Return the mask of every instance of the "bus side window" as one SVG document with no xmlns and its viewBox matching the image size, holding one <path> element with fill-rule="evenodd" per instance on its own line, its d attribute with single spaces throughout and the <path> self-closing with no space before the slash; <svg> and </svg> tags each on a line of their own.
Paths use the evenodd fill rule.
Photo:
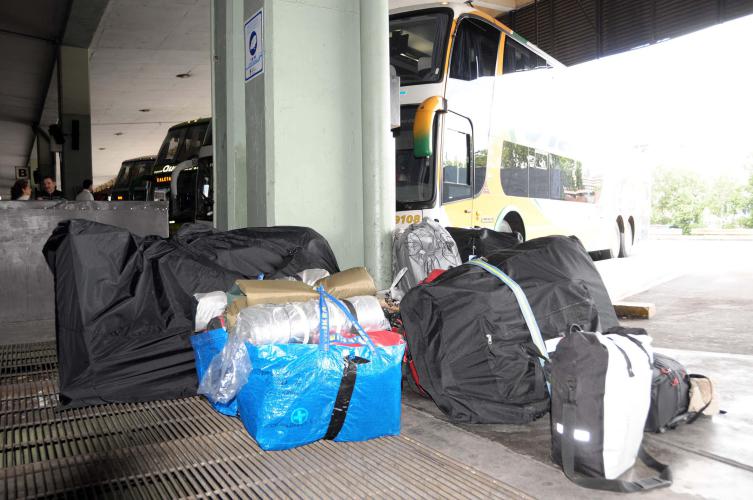
<svg viewBox="0 0 753 500">
<path fill-rule="evenodd" d="M 503 70 L 503 74 L 514 73 L 514 72 L 527 71 L 549 67 L 545 60 L 526 47 L 514 40 L 510 36 L 506 36 L 505 40 Z"/>
<path fill-rule="evenodd" d="M 446 203 L 469 198 L 473 195 L 473 183 L 471 153 L 473 145 L 471 124 L 469 120 L 451 112 L 445 115 L 445 131 L 443 141 L 442 170 L 442 202 Z"/>
<path fill-rule="evenodd" d="M 530 148 L 520 144 L 504 141 L 503 144 L 500 175 L 502 187 L 505 194 L 509 196 L 516 196 L 529 197 L 529 160 Z"/>
<path fill-rule="evenodd" d="M 469 81 L 484 77 L 493 77 L 495 73 L 497 54 L 501 34 L 498 29 L 477 19 L 470 18 L 462 20 L 455 37 L 450 65 L 450 77 L 457 79 Z"/>
<path fill-rule="evenodd" d="M 551 193 L 550 186 L 549 157 L 548 153 L 543 153 L 531 148 L 529 159 L 529 196 L 533 198 L 539 198 L 546 199 L 550 198 Z"/>
</svg>

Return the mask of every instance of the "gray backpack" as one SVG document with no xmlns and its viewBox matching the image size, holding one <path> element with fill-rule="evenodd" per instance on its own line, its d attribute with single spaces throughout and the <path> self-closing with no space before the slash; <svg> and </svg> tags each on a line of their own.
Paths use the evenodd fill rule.
<svg viewBox="0 0 753 500">
<path fill-rule="evenodd" d="M 449 232 L 434 220 L 425 217 L 420 223 L 412 224 L 406 228 L 395 233 L 393 243 L 393 277 L 397 278 L 402 269 L 406 268 L 407 272 L 397 283 L 392 292 L 393 298 L 400 300 L 405 293 L 424 279 L 435 269 L 447 269 L 458 266 L 462 263 L 456 244 Z"/>
</svg>

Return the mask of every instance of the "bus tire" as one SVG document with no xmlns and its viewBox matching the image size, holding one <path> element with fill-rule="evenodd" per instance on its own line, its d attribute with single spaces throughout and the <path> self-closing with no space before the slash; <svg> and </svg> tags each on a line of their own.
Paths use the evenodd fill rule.
<svg viewBox="0 0 753 500">
<path fill-rule="evenodd" d="M 508 221 L 506 220 L 502 220 L 498 225 L 497 229 L 495 229 L 499 232 L 508 233 L 512 233 L 513 231 Z"/>
<path fill-rule="evenodd" d="M 622 258 L 628 257 L 631 255 L 633 246 L 633 230 L 631 225 L 629 222 L 626 224 L 624 224 L 624 230 L 620 239 L 620 244 L 619 257 Z"/>
<path fill-rule="evenodd" d="M 525 227 L 522 219 L 517 212 L 511 212 L 506 214 L 503 220 L 498 223 L 496 230 L 500 232 L 517 233 L 518 239 L 521 243 L 525 241 Z"/>
<path fill-rule="evenodd" d="M 623 245 L 623 233 L 619 221 L 616 221 L 613 226 L 613 231 L 612 242 L 610 247 L 607 251 L 609 252 L 609 258 L 618 258 L 621 254 L 622 249 Z"/>
</svg>

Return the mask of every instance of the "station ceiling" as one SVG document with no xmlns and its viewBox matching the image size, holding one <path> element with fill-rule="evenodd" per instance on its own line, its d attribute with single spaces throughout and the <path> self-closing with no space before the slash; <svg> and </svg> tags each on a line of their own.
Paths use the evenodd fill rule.
<svg viewBox="0 0 753 500">
<path fill-rule="evenodd" d="M 15 180 L 15 167 L 26 165 L 34 138 L 33 126 L 39 122 L 45 98 L 53 71 L 57 46 L 63 35 L 69 13 L 70 2 L 55 0 L 3 0 L 0 4 L 0 195 L 5 195 Z"/>
<path fill-rule="evenodd" d="M 106 181 L 116 174 L 123 160 L 156 153 L 168 128 L 176 123 L 211 115 L 210 16 L 210 0 L 110 0 L 90 46 L 90 78 L 94 184 Z"/>
<path fill-rule="evenodd" d="M 511 28 L 565 64 L 571 65 L 618 53 L 683 35 L 726 21 L 753 14 L 753 0 L 623 0 L 537 0 L 503 14 L 498 17 Z"/>
</svg>

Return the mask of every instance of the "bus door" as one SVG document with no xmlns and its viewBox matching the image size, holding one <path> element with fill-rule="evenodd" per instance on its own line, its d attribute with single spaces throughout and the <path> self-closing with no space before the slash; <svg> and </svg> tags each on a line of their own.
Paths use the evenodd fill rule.
<svg viewBox="0 0 753 500">
<path fill-rule="evenodd" d="M 441 201 L 444 212 L 451 225 L 462 227 L 472 227 L 474 223 L 474 198 L 473 137 L 473 129 L 470 119 L 448 110 L 443 117 L 444 124 L 442 141 L 441 170 Z"/>
<path fill-rule="evenodd" d="M 484 187 L 493 111 L 495 77 L 498 72 L 501 31 L 489 21 L 473 16 L 460 16 L 453 40 L 445 98 L 448 109 L 458 114 L 447 113 L 448 124 L 445 128 L 445 135 L 449 141 L 443 153 L 455 156 L 452 161 L 457 162 L 460 155 L 465 155 L 463 140 L 469 143 L 470 155 L 457 172 L 453 166 L 442 165 L 447 172 L 447 179 L 443 179 L 443 199 L 451 224 L 469 227 L 488 225 L 491 216 L 496 217 L 496 213 L 483 213 L 495 209 L 481 196 Z"/>
</svg>

